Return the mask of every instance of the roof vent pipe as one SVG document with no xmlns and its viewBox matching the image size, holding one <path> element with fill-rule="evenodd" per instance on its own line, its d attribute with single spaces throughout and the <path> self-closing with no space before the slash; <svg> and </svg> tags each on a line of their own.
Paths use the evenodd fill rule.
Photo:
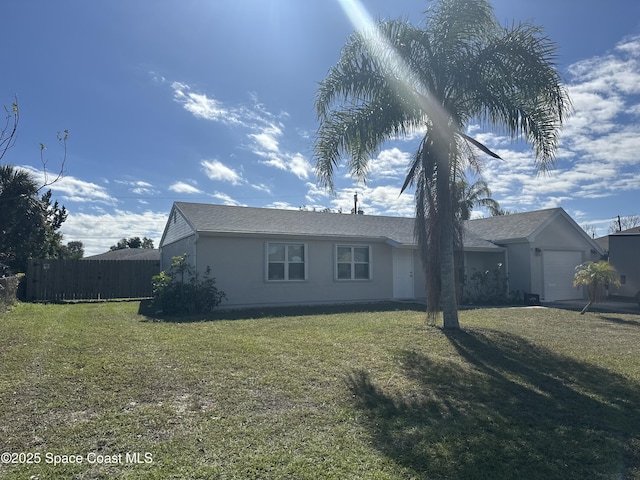
<svg viewBox="0 0 640 480">
<path fill-rule="evenodd" d="M 357 191 L 354 195 L 354 207 L 351 211 L 352 214 L 356 214 L 356 213 L 363 216 L 364 212 L 362 209 L 358 209 L 358 200 Z"/>
</svg>

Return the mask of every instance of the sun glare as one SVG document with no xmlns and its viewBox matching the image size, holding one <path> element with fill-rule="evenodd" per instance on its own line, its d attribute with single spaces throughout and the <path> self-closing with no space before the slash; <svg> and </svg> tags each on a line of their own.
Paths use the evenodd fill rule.
<svg viewBox="0 0 640 480">
<path fill-rule="evenodd" d="M 373 20 L 366 9 L 359 0 L 338 0 L 338 2 L 356 30 L 361 30 L 373 27 Z"/>
<path fill-rule="evenodd" d="M 368 33 L 369 48 L 372 55 L 379 55 L 384 51 L 387 58 L 386 73 L 389 82 L 396 82 L 407 92 L 413 95 L 417 94 L 417 101 L 421 103 L 423 111 L 429 116 L 435 125 L 445 125 L 447 116 L 442 107 L 434 102 L 425 86 L 412 73 L 411 68 L 389 43 L 380 33 L 376 24 L 360 0 L 337 0 L 343 10 L 356 30 Z"/>
</svg>

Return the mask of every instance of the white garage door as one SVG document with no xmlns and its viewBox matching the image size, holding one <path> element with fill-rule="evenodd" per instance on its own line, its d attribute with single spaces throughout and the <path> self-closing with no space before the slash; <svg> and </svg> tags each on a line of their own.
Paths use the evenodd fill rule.
<svg viewBox="0 0 640 480">
<path fill-rule="evenodd" d="M 554 251 L 544 250 L 543 255 L 544 301 L 566 300 L 583 298 L 582 290 L 573 286 L 573 282 L 575 274 L 575 267 L 582 263 L 582 252 L 568 251 Z"/>
</svg>

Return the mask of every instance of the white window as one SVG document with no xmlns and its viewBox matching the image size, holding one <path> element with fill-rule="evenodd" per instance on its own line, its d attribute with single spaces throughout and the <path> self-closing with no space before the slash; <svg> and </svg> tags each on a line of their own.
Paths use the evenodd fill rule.
<svg viewBox="0 0 640 480">
<path fill-rule="evenodd" d="M 336 278 L 339 280 L 369 280 L 371 277 L 371 264 L 370 247 L 358 245 L 337 245 L 336 250 Z"/>
<path fill-rule="evenodd" d="M 267 280 L 272 281 L 303 281 L 307 279 L 306 248 L 305 244 L 268 243 L 267 246 Z"/>
</svg>

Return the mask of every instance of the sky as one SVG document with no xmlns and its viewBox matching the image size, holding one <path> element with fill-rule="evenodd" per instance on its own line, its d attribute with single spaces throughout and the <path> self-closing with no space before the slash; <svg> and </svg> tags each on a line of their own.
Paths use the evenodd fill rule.
<svg viewBox="0 0 640 480">
<path fill-rule="evenodd" d="M 86 256 L 105 252 L 122 237 L 149 237 L 158 247 L 173 201 L 350 212 L 357 192 L 360 206 L 369 215 L 413 216 L 415 202 L 411 193 L 400 194 L 409 158 L 418 145 L 415 138 L 389 142 L 372 158 L 367 184 L 354 180 L 343 167 L 336 172 L 334 195 L 319 186 L 314 171 L 313 143 L 318 123 L 313 107 L 318 85 L 337 61 L 348 36 L 367 19 L 404 19 L 421 26 L 430 2 L 426 0 L 114 0 L 107 2 L 32 0 L 3 4 L 3 70 L 0 76 L 0 104 L 10 106 L 16 96 L 21 110 L 16 144 L 2 161 L 28 169 L 43 182 L 43 163 L 51 179 L 64 164 L 64 177 L 49 187 L 69 212 L 63 227 L 64 241 L 83 241 Z M 482 174 L 500 205 L 513 213 L 562 206 L 578 223 L 597 235 L 606 235 L 615 216 L 640 215 L 640 0 L 494 0 L 492 4 L 500 24 L 534 23 L 557 45 L 557 65 L 573 104 L 573 113 L 564 126 L 555 167 L 545 175 L 536 174 L 531 148 L 471 123 L 468 132 L 499 154 L 503 160 L 485 160 Z M 69 131 L 65 152 L 56 132 Z M 474 216 L 488 215 L 478 209 Z"/>
</svg>

